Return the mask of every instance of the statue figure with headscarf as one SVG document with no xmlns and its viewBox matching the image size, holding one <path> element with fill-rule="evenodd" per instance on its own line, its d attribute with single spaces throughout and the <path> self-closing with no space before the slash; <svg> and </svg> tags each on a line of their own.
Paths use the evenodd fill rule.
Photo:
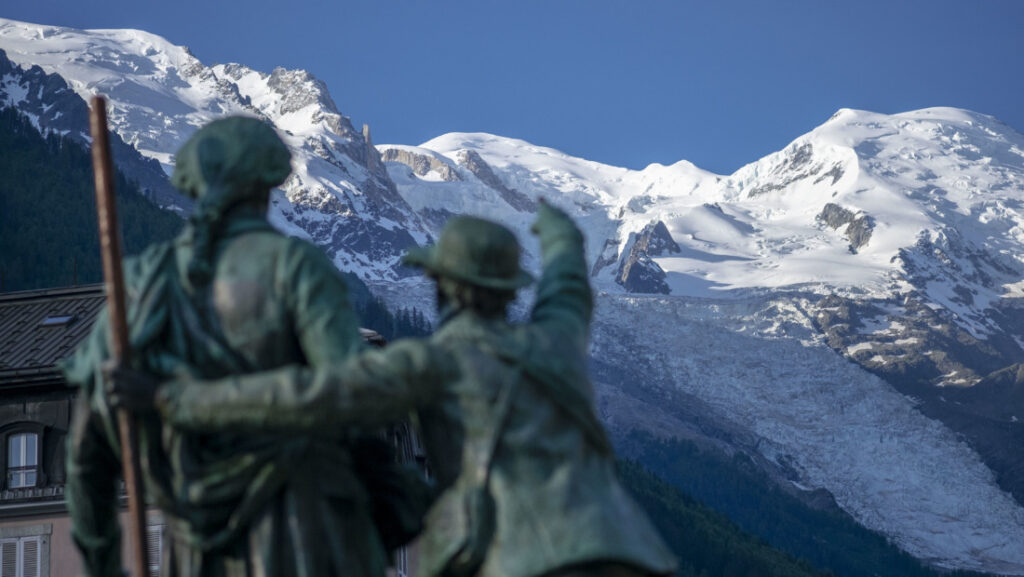
<svg viewBox="0 0 1024 577">
<path fill-rule="evenodd" d="M 617 479 L 613 449 L 594 408 L 594 390 L 588 374 L 587 352 L 593 301 L 587 273 L 583 234 L 566 213 L 542 201 L 533 228 L 540 242 L 543 269 L 529 318 L 521 323 L 508 322 L 507 309 L 519 290 L 534 281 L 520 266 L 520 246 L 513 232 L 496 222 L 465 215 L 449 219 L 435 246 L 410 250 L 405 263 L 425 270 L 436 286 L 440 329 L 428 339 L 396 342 L 383 350 L 363 353 L 335 366 L 285 368 L 209 381 L 168 381 L 142 400 L 176 427 L 197 432 L 224 429 L 298 431 L 316 430 L 327 423 L 362 419 L 401 407 L 414 408 L 439 493 L 426 516 L 424 532 L 418 543 L 418 574 L 427 577 L 654 577 L 675 574 L 676 561 L 648 518 Z"/>
<path fill-rule="evenodd" d="M 194 212 L 181 236 L 124 262 L 133 368 L 158 380 L 213 379 L 289 366 L 317 367 L 349 357 L 363 346 L 344 282 L 330 261 L 311 243 L 282 235 L 269 225 L 266 214 L 271 190 L 290 174 L 290 152 L 271 126 L 251 117 L 229 117 L 209 123 L 190 138 L 177 154 L 172 184 L 197 200 Z M 298 433 L 220 430 L 196 433 L 168 427 L 154 411 L 139 416 L 141 458 L 149 503 L 161 509 L 168 524 L 163 574 L 178 576 L 382 576 L 387 565 L 386 548 L 374 524 L 371 496 L 355 470 L 351 427 L 334 426 Z M 110 396 L 104 386 L 103 365 L 109 356 L 107 315 L 101 313 L 90 337 L 64 366 L 68 382 L 81 386 L 68 448 L 66 497 L 72 518 L 72 535 L 83 556 L 86 573 L 94 577 L 121 577 L 120 531 L 117 522 L 120 450 Z"/>
</svg>

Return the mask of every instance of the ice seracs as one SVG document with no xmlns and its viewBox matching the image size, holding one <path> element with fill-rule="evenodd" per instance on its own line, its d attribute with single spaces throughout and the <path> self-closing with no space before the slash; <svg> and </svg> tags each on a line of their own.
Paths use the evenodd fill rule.
<svg viewBox="0 0 1024 577">
<path fill-rule="evenodd" d="M 890 115 L 845 109 L 785 147 L 728 175 L 711 174 L 686 161 L 634 170 L 593 162 L 524 141 L 481 133 L 448 133 L 424 143 L 373 146 L 368 129 L 356 130 L 313 74 L 299 70 L 257 71 L 240 64 L 205 65 L 185 48 L 139 30 L 85 31 L 0 20 L 0 47 L 20 70 L 0 74 L 3 102 L 35 115 L 40 128 L 56 116 L 56 91 L 46 94 L 46 75 L 58 75 L 81 98 L 101 91 L 111 98 L 111 126 L 126 141 L 170 171 L 175 150 L 200 124 L 223 114 L 251 114 L 275 123 L 294 153 L 294 175 L 273 197 L 272 221 L 291 234 L 306 236 L 324 248 L 339 267 L 359 275 L 394 306 L 432 307 L 426 283 L 399 265 L 399 255 L 409 246 L 431 242 L 448 216 L 467 212 L 507 223 L 524 240 L 526 266 L 539 268 L 536 244 L 527 230 L 541 195 L 570 211 L 585 232 L 592 281 L 598 293 L 593 359 L 606 369 L 597 378 L 603 412 L 615 430 L 658 425 L 665 435 L 721 430 L 735 433 L 713 440 L 783 469 L 789 486 L 827 492 L 854 518 L 921 558 L 938 565 L 1024 575 L 1024 457 L 1017 448 L 1024 412 L 1007 400 L 1018 385 L 1016 367 L 1024 361 L 1024 155 L 1024 136 L 991 117 L 959 109 L 935 108 Z M 698 406 L 700 426 L 688 423 Z"/>
</svg>

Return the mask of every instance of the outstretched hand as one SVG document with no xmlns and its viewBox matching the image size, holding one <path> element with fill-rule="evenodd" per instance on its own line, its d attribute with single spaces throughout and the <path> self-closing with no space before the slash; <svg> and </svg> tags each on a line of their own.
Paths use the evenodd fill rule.
<svg viewBox="0 0 1024 577">
<path fill-rule="evenodd" d="M 539 197 L 537 216 L 531 227 L 531 232 L 539 236 L 543 236 L 546 231 L 564 226 L 566 222 L 571 223 L 571 218 L 562 210 L 549 203 L 544 197 Z"/>
<path fill-rule="evenodd" d="M 542 251 L 546 250 L 561 238 L 571 237 L 581 235 L 581 232 L 567 213 L 551 204 L 541 197 L 539 203 L 536 218 L 530 230 L 538 237 Z"/>
<path fill-rule="evenodd" d="M 155 398 L 160 386 L 160 381 L 148 373 L 140 371 L 118 364 L 113 361 L 106 361 L 102 368 L 108 402 L 113 408 L 124 409 L 133 412 L 150 411 L 155 410 Z"/>
</svg>

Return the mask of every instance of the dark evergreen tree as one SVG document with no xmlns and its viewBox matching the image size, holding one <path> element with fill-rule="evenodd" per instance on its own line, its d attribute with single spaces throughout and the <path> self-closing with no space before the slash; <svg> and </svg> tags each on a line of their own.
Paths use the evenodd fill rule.
<svg viewBox="0 0 1024 577">
<path fill-rule="evenodd" d="M 432 331 L 432 327 L 421 311 L 415 308 L 410 309 L 403 307 L 394 313 L 389 310 L 383 300 L 369 292 L 365 285 L 353 275 L 346 273 L 346 279 L 349 283 L 350 293 L 363 327 L 376 331 L 389 341 L 399 338 L 428 336 Z"/>
<path fill-rule="evenodd" d="M 79 144 L 56 135 L 43 137 L 26 117 L 13 108 L 2 108 L 0 112 L 0 290 L 13 291 L 98 282 L 102 280 L 91 157 Z M 135 185 L 118 172 L 114 181 L 125 255 L 136 254 L 152 242 L 172 238 L 183 225 L 182 219 L 154 205 L 144 197 Z"/>
<path fill-rule="evenodd" d="M 867 530 L 842 511 L 813 509 L 796 498 L 783 492 L 764 476 L 749 458 L 740 453 L 730 458 L 716 452 L 704 451 L 692 442 L 661 440 L 640 432 L 633 432 L 622 441 L 622 448 L 660 478 L 704 505 L 722 513 L 742 530 L 756 536 L 767 545 L 804 559 L 813 566 L 828 570 L 841 577 L 920 577 L 979 576 L 979 573 L 938 571 L 924 566 L 921 562 L 897 548 L 881 535 Z M 709 569 L 710 575 L 721 575 L 740 569 L 722 564 Z M 701 555 L 716 554 L 715 545 L 693 554 Z"/>
<path fill-rule="evenodd" d="M 805 560 L 800 560 L 769 546 L 761 540 L 742 531 L 724 516 L 699 503 L 676 488 L 661 480 L 633 461 L 619 461 L 619 476 L 621 481 L 647 513 L 681 563 L 676 575 L 683 577 L 697 577 L 705 575 L 748 577 L 816 577 L 835 576 L 831 572 L 818 570 Z"/>
</svg>

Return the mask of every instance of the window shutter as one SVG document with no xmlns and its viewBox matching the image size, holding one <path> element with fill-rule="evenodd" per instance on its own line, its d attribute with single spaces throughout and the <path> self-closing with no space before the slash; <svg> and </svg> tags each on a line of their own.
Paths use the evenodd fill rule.
<svg viewBox="0 0 1024 577">
<path fill-rule="evenodd" d="M 149 572 L 151 577 L 160 577 L 161 573 L 162 552 L 162 548 L 164 525 L 149 525 L 147 528 L 147 548 L 149 567 Z"/>
<path fill-rule="evenodd" d="M 23 540 L 23 568 L 22 577 L 39 577 L 40 557 L 40 541 L 39 537 L 35 537 Z"/>
<path fill-rule="evenodd" d="M 18 544 L 17 540 L 7 540 L 0 543 L 0 577 L 17 577 L 17 554 Z"/>
</svg>

